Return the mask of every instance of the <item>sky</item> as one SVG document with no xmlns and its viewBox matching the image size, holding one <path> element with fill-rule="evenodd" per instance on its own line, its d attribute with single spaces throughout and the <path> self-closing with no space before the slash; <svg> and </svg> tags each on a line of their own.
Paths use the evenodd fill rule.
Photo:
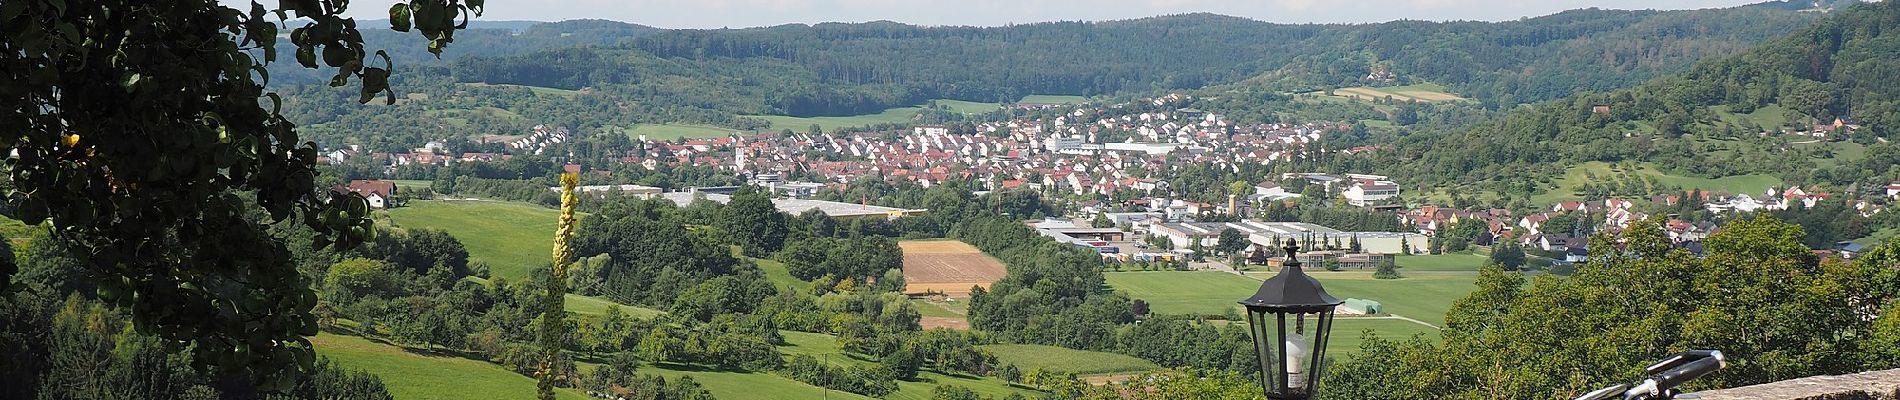
<svg viewBox="0 0 1900 400">
<path fill-rule="evenodd" d="M 1691 9 L 1735 6 L 1764 0 L 623 0 L 486 0 L 487 10 L 481 20 L 516 20 L 555 21 L 573 19 L 606 19 L 665 28 L 738 28 L 796 23 L 890 21 L 921 25 L 961 25 L 992 26 L 1051 21 L 1101 21 L 1198 12 L 1209 12 L 1280 23 L 1356 23 L 1398 20 L 1471 20 L 1498 21 L 1546 15 L 1570 9 L 1595 7 L 1609 9 Z M 348 15 L 362 19 L 382 19 L 393 0 L 353 0 Z M 248 1 L 220 0 L 227 5 L 248 4 Z"/>
</svg>

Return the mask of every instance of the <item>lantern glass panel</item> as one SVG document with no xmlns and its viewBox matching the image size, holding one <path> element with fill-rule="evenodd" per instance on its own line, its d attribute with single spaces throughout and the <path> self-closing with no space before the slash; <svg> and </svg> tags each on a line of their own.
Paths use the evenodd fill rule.
<svg viewBox="0 0 1900 400">
<path fill-rule="evenodd" d="M 1315 312 L 1276 311 L 1261 309 L 1249 309 L 1248 322 L 1254 338 L 1254 351 L 1262 368 L 1260 380 L 1269 399 L 1307 399 L 1312 397 L 1324 372 L 1325 360 L 1324 356 L 1334 315 L 1331 307 Z"/>
</svg>

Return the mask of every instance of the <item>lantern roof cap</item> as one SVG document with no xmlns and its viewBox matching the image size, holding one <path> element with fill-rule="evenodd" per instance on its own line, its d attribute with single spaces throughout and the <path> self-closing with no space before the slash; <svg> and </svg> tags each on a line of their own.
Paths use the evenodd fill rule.
<svg viewBox="0 0 1900 400">
<path fill-rule="evenodd" d="M 1305 312 L 1319 312 L 1336 306 L 1344 302 L 1327 293 L 1317 280 L 1304 273 L 1298 260 L 1297 255 L 1299 248 L 1295 241 L 1287 240 L 1284 249 L 1287 255 L 1285 265 L 1277 275 L 1263 282 L 1256 294 L 1238 302 L 1251 310 L 1260 311 Z"/>
</svg>

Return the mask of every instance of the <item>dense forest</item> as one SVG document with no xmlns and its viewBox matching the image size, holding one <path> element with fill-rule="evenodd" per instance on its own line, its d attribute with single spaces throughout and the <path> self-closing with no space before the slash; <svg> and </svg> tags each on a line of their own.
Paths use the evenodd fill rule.
<svg viewBox="0 0 1900 400">
<path fill-rule="evenodd" d="M 1656 78 L 1631 89 L 1587 93 L 1522 109 L 1474 127 L 1416 134 L 1397 140 L 1397 151 L 1372 156 L 1335 159 L 1336 164 L 1389 173 L 1425 183 L 1481 184 L 1481 188 L 1509 195 L 1532 193 L 1540 186 L 1532 180 L 1560 174 L 1564 168 L 1585 161 L 1653 161 L 1667 170 L 1694 176 L 1723 176 L 1754 173 L 1771 174 L 1792 181 L 1846 187 L 1900 178 L 1894 167 L 1900 153 L 1883 141 L 1900 122 L 1900 102 L 1895 102 L 1893 80 L 1900 75 L 1900 45 L 1900 7 L 1890 3 L 1867 3 L 1834 13 L 1825 20 L 1735 56 L 1700 62 L 1684 73 Z M 1762 132 L 1778 135 L 1781 130 L 1805 130 L 1839 118 L 1865 127 L 1835 138 L 1869 145 L 1865 158 L 1828 167 L 1817 164 L 1810 153 L 1775 144 L 1758 153 L 1736 154 L 1731 147 L 1765 140 Z M 1773 106 L 1802 116 L 1789 125 L 1764 126 L 1723 117 L 1719 112 L 1746 113 Z"/>
<path fill-rule="evenodd" d="M 1725 9 L 1678 11 L 1576 10 L 1548 16 L 1496 23 L 1403 21 L 1357 25 L 1276 24 L 1211 14 L 1191 14 L 1105 22 L 1057 22 L 995 27 L 922 27 L 885 22 L 709 30 L 661 30 L 608 21 L 566 21 L 513 30 L 470 29 L 440 61 L 419 49 L 391 54 L 400 70 L 392 82 L 397 91 L 410 94 L 393 106 L 355 107 L 354 95 L 318 85 L 287 86 L 285 112 L 323 145 L 363 144 L 382 149 L 418 145 L 427 139 L 518 133 L 535 124 L 551 124 L 589 131 L 647 123 L 702 123 L 742 129 L 765 128 L 764 122 L 744 115 L 857 115 L 944 99 L 1011 103 L 1029 94 L 1122 95 L 1207 88 L 1264 101 L 1282 105 L 1285 94 L 1345 86 L 1438 82 L 1493 109 L 1569 96 L 1582 90 L 1613 90 L 1684 69 L 1697 60 L 1734 53 L 1812 22 L 1817 14 L 1758 5 Z M 403 37 L 374 32 L 364 35 L 370 46 L 401 48 Z M 275 86 L 313 82 L 288 71 L 273 73 Z M 1363 80 L 1374 69 L 1393 73 L 1391 82 Z M 1332 110 L 1302 109 L 1320 119 Z"/>
</svg>

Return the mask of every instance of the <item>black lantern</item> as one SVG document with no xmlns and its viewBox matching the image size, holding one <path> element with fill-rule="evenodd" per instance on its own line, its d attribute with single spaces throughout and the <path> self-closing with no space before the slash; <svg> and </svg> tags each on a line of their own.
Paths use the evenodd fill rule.
<svg viewBox="0 0 1900 400">
<path fill-rule="evenodd" d="M 1295 240 L 1285 242 L 1286 259 L 1279 274 L 1265 281 L 1254 296 L 1238 302 L 1247 308 L 1247 317 L 1260 367 L 1260 381 L 1268 398 L 1279 400 L 1310 399 L 1316 392 L 1323 368 L 1324 354 L 1336 307 L 1343 302 L 1326 293 L 1319 282 L 1302 271 L 1297 252 L 1299 248 Z"/>
</svg>

